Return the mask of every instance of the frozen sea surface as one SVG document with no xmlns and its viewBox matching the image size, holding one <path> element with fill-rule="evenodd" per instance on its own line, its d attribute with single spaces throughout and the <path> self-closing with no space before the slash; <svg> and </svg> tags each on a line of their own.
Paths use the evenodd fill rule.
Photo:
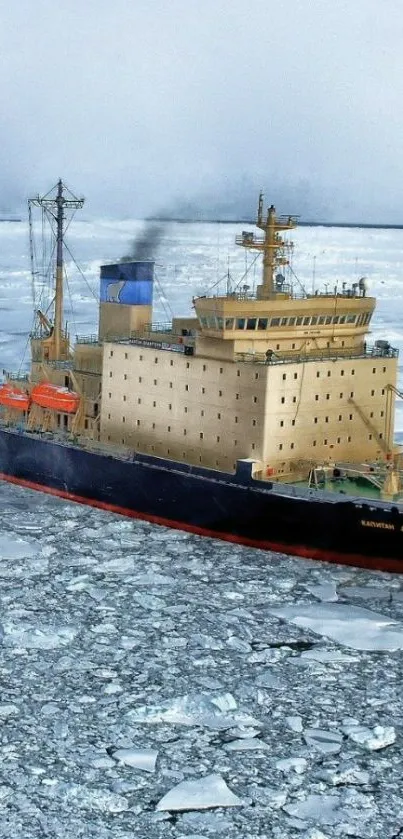
<svg viewBox="0 0 403 839">
<path fill-rule="evenodd" d="M 0 483 L 0 839 L 217 839 L 339 839 L 394 839 L 403 834 L 402 775 L 402 700 L 403 577 L 327 565 L 238 547 L 129 520 Z M 403 231 L 302 229 L 293 236 L 297 244 L 293 268 L 307 289 L 311 291 L 314 256 L 317 286 L 351 283 L 364 274 L 379 303 L 371 335 L 403 348 Z M 167 320 L 169 306 L 179 314 L 191 314 L 191 295 L 205 292 L 227 272 L 229 254 L 231 276 L 236 284 L 245 270 L 245 252 L 232 248 L 238 225 L 171 225 L 166 229 L 156 267 L 155 320 Z M 13 371 L 28 366 L 27 337 L 33 320 L 26 225 L 0 225 L 0 366 Z M 96 332 L 99 264 L 125 254 L 140 222 L 77 222 L 68 242 L 84 272 L 84 277 L 69 266 L 68 316 L 72 335 Z M 397 436 L 403 438 L 403 403 L 397 405 Z M 259 276 L 254 269 L 247 277 L 252 288 Z"/>
<path fill-rule="evenodd" d="M 403 578 L 295 559 L 209 540 L 131 520 L 1 483 L 0 546 L 0 838 L 36 839 L 73 836 L 99 839 L 225 837 L 229 839 L 344 837 L 393 839 L 403 824 L 402 789 L 402 650 L 380 643 L 383 631 L 403 632 Z M 318 604 L 318 586 L 338 597 Z"/>
</svg>

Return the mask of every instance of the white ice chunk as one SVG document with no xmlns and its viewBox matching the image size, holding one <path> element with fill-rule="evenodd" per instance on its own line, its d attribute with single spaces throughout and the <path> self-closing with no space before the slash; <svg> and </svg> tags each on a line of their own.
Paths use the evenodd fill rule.
<svg viewBox="0 0 403 839">
<path fill-rule="evenodd" d="M 337 650 L 316 649 L 305 650 L 301 654 L 301 659 L 306 659 L 324 663 L 353 662 L 359 661 L 359 657 L 357 656 L 346 654 L 336 649 Z"/>
<path fill-rule="evenodd" d="M 248 642 L 242 639 L 235 636 L 230 636 L 227 641 L 228 646 L 238 651 L 247 653 L 251 652 L 252 648 Z"/>
<path fill-rule="evenodd" d="M 201 725 L 211 728 L 222 729 L 231 728 L 237 725 L 248 726 L 261 726 L 259 721 L 237 710 L 237 703 L 230 693 L 218 695 L 198 694 L 174 698 L 162 705 L 141 706 L 128 712 L 128 716 L 131 722 L 150 724 L 166 723 L 186 725 Z"/>
<path fill-rule="evenodd" d="M 315 596 L 318 600 L 330 602 L 334 602 L 338 600 L 338 596 L 336 590 L 336 586 L 335 582 L 325 582 L 320 584 L 314 585 L 310 584 L 306 585 L 306 589 Z"/>
<path fill-rule="evenodd" d="M 369 783 L 370 779 L 370 774 L 368 771 L 354 765 L 343 765 L 335 769 L 324 770 L 319 777 L 323 778 L 328 784 L 335 786 L 358 785 L 365 785 Z"/>
<path fill-rule="evenodd" d="M 2 720 L 15 715 L 19 714 L 19 709 L 17 705 L 10 703 L 0 703 L 0 719 Z"/>
<path fill-rule="evenodd" d="M 227 743 L 222 747 L 227 751 L 243 751 L 260 750 L 264 750 L 269 748 L 268 744 L 262 740 L 257 738 L 241 738 Z"/>
<path fill-rule="evenodd" d="M 307 761 L 305 758 L 297 757 L 290 757 L 290 758 L 278 760 L 275 766 L 282 771 L 289 772 L 287 771 L 293 770 L 298 774 L 302 774 L 306 769 L 307 765 Z"/>
<path fill-rule="evenodd" d="M 175 581 L 174 577 L 150 571 L 145 573 L 139 574 L 130 578 L 130 583 L 136 586 L 172 585 Z"/>
<path fill-rule="evenodd" d="M 181 782 L 164 796 L 157 805 L 157 810 L 165 810 L 174 811 L 208 809 L 219 807 L 236 807 L 243 806 L 244 802 L 233 793 L 219 774 L 211 774 L 200 779 Z"/>
<path fill-rule="evenodd" d="M 98 572 L 108 573 L 123 574 L 133 572 L 135 565 L 135 559 L 132 557 L 118 557 L 116 558 L 107 560 L 98 564 L 97 569 Z"/>
<path fill-rule="evenodd" d="M 5 642 L 11 645 L 28 649 L 54 649 L 65 646 L 72 642 L 76 635 L 78 630 L 76 628 L 69 626 L 24 625 L 20 626 L 9 623 L 4 624 L 5 638 Z"/>
<path fill-rule="evenodd" d="M 362 746 L 370 751 L 376 751 L 384 748 L 394 743 L 396 739 L 396 733 L 393 726 L 385 726 L 377 725 L 372 729 L 363 725 L 347 724 L 343 728 L 344 733 L 354 742 Z"/>
<path fill-rule="evenodd" d="M 289 716 L 285 718 L 285 721 L 289 728 L 294 731 L 298 733 L 302 732 L 303 727 L 302 722 L 302 718 L 299 716 Z"/>
<path fill-rule="evenodd" d="M 4 534 L 0 534 L 0 557 L 3 559 L 8 559 L 17 560 L 32 557 L 40 551 L 41 547 L 38 542 L 24 540 L 12 535 L 2 533 Z"/>
<path fill-rule="evenodd" d="M 304 730 L 304 739 L 308 746 L 312 746 L 318 750 L 325 754 L 335 754 L 339 752 L 341 748 L 343 737 L 339 732 L 312 728 Z"/>
<path fill-rule="evenodd" d="M 105 789 L 96 789 L 77 784 L 70 784 L 60 790 L 65 800 L 69 805 L 73 804 L 84 809 L 95 810 L 105 813 L 118 813 L 123 812 L 129 809 L 128 801 L 122 796 Z"/>
<path fill-rule="evenodd" d="M 92 761 L 92 765 L 96 768 L 101 769 L 108 769 L 113 768 L 117 765 L 116 764 L 111 758 L 104 757 L 101 757 L 97 758 Z"/>
<path fill-rule="evenodd" d="M 121 764 L 142 770 L 151 773 L 155 771 L 156 762 L 158 755 L 158 750 L 148 749 L 122 748 L 113 752 L 113 757 Z"/>
<path fill-rule="evenodd" d="M 212 704 L 218 708 L 220 712 L 225 712 L 235 710 L 237 709 L 237 703 L 235 699 L 232 694 L 227 692 L 227 693 L 212 697 L 211 700 Z"/>
<path fill-rule="evenodd" d="M 329 825 L 338 823 L 340 819 L 339 806 L 339 797 L 330 795 L 319 795 L 311 794 L 304 800 L 289 804 L 284 805 L 283 809 L 290 815 L 303 820 L 308 820 Z"/>
<path fill-rule="evenodd" d="M 270 608 L 269 613 L 278 617 L 285 619 L 302 628 L 309 629 L 319 635 L 329 637 L 340 643 L 355 649 L 379 651 L 384 650 L 394 651 L 403 648 L 403 625 L 391 618 L 363 608 L 344 604 L 322 604 L 304 604 Z"/>
</svg>

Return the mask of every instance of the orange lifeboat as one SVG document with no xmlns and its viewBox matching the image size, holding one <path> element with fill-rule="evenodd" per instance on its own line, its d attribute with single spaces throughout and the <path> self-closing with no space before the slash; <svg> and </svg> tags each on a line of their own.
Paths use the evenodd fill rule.
<svg viewBox="0 0 403 839">
<path fill-rule="evenodd" d="M 7 383 L 0 385 L 0 405 L 20 411 L 28 411 L 30 404 L 30 397 L 23 391 Z"/>
<path fill-rule="evenodd" d="M 48 383 L 42 383 L 34 386 L 31 393 L 31 398 L 33 403 L 38 405 L 43 408 L 58 411 L 62 413 L 75 413 L 79 406 L 80 398 L 78 394 L 66 388 Z"/>
</svg>

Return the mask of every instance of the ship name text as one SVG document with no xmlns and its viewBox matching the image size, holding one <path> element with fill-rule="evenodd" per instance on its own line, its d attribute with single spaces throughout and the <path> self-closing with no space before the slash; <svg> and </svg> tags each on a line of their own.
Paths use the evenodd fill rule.
<svg viewBox="0 0 403 839">
<path fill-rule="evenodd" d="M 367 527 L 383 529 L 391 530 L 395 530 L 394 524 L 381 521 L 367 520 L 362 519 L 360 523 L 362 526 Z"/>
</svg>

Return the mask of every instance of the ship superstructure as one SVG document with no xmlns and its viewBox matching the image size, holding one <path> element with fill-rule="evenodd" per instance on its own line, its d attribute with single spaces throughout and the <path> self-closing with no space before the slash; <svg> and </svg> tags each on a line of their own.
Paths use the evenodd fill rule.
<svg viewBox="0 0 403 839">
<path fill-rule="evenodd" d="M 46 381 L 75 390 L 80 395 L 80 407 L 74 415 L 35 406 L 29 425 L 68 430 L 79 436 L 178 461 L 234 472 L 239 458 L 252 458 L 256 477 L 291 481 L 307 478 L 313 468 L 340 463 L 353 466 L 393 460 L 394 403 L 397 384 L 397 352 L 384 340 L 369 344 L 368 333 L 376 299 L 367 296 L 364 279 L 340 290 L 307 294 L 286 282 L 284 269 L 288 264 L 292 245 L 283 235 L 296 226 L 296 217 L 278 217 L 272 205 L 265 215 L 260 195 L 256 223 L 262 234 L 246 231 L 236 238 L 236 244 L 263 255 L 262 281 L 253 296 L 247 286 L 221 296 L 201 296 L 194 299 L 195 318 L 175 318 L 169 326 L 152 326 L 153 261 L 125 262 L 101 266 L 99 322 L 98 335 L 79 339 L 72 351 L 62 318 L 62 258 L 64 209 L 82 206 L 82 200 L 67 192 L 60 181 L 54 194 L 35 201 L 53 212 L 57 227 L 56 252 L 55 316 L 53 324 L 39 311 L 39 330 L 32 335 L 32 382 Z"/>
</svg>

